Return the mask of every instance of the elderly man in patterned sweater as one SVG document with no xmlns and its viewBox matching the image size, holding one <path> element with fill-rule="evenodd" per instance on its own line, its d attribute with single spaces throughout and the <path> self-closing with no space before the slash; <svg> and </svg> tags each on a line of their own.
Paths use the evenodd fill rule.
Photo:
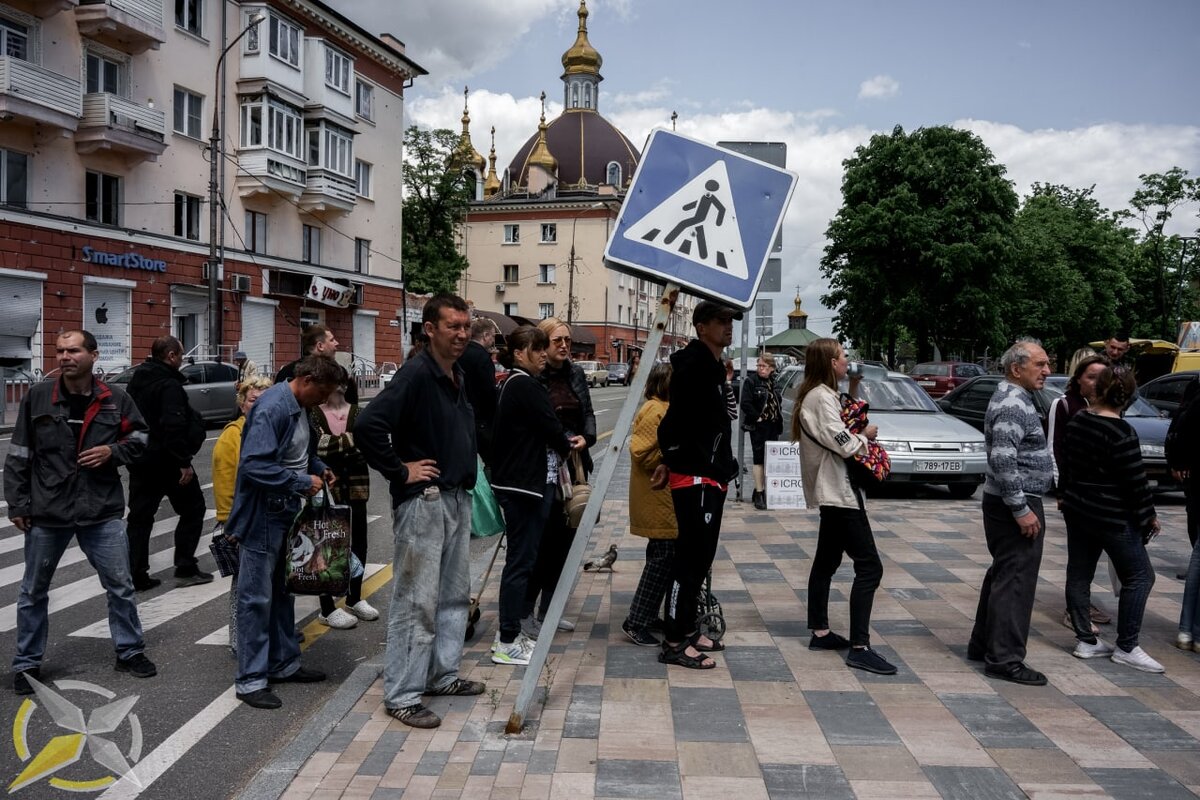
<svg viewBox="0 0 1200 800">
<path fill-rule="evenodd" d="M 987 470 L 983 491 L 982 510 L 987 547 L 994 560 L 983 579 L 974 627 L 968 647 L 968 659 L 986 661 L 985 674 L 990 677 L 1027 685 L 1046 685 L 1045 675 L 1023 664 L 1043 546 L 1045 520 L 1041 495 L 1051 486 L 1053 463 L 1040 417 L 1035 409 L 1032 392 L 1041 389 L 1050 370 L 1048 358 L 1040 343 L 1032 339 L 1020 339 L 1002 355 L 1001 364 L 1006 380 L 1000 383 L 988 405 L 984 429 L 987 453 Z"/>
</svg>

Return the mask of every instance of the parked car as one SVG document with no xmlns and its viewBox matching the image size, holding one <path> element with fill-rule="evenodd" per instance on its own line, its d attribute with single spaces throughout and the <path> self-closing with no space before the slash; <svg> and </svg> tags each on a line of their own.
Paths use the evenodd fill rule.
<svg viewBox="0 0 1200 800">
<path fill-rule="evenodd" d="M 1179 488 L 1177 482 L 1171 477 L 1165 454 L 1165 440 L 1170 424 L 1170 419 L 1138 395 L 1122 416 L 1135 430 L 1139 439 L 1144 468 L 1149 479 L 1157 482 L 1160 488 L 1169 489 Z"/>
<path fill-rule="evenodd" d="M 986 373 L 978 364 L 962 362 L 928 362 L 915 365 L 908 375 L 933 398 L 938 398 L 972 378 Z"/>
<path fill-rule="evenodd" d="M 608 365 L 607 385 L 613 385 L 615 384 L 625 386 L 629 384 L 629 367 L 627 363 L 619 362 Z"/>
<path fill-rule="evenodd" d="M 969 424 L 978 430 L 983 431 L 985 417 L 988 404 L 998 385 L 1005 377 L 1000 375 L 981 375 L 970 380 L 951 391 L 938 400 L 937 404 L 948 413 Z M 1034 405 L 1041 419 L 1043 428 L 1047 428 L 1047 418 L 1050 406 L 1055 398 L 1064 393 L 1047 383 L 1042 389 L 1033 393 Z"/>
<path fill-rule="evenodd" d="M 595 361 L 577 361 L 573 363 L 578 365 L 583 369 L 586 379 L 590 386 L 595 387 L 605 386 L 607 384 L 608 374 L 607 368 L 599 362 Z"/>
<path fill-rule="evenodd" d="M 1050 374 L 1045 380 L 1045 385 L 1064 393 L 1070 380 L 1070 376 L 1061 374 Z"/>
<path fill-rule="evenodd" d="M 218 424 L 234 419 L 238 413 L 236 393 L 237 368 L 232 365 L 213 361 L 198 361 L 184 364 L 180 370 L 186 380 L 184 388 L 191 406 L 207 423 Z M 109 381 L 125 388 L 141 364 L 121 372 Z"/>
<path fill-rule="evenodd" d="M 890 484 L 903 483 L 944 484 L 955 498 L 969 498 L 983 481 L 986 461 L 983 436 L 968 425 L 946 413 L 907 375 L 868 365 L 863 368 L 864 377 L 859 386 L 858 396 L 869 403 L 869 418 L 878 428 L 877 440 L 888 452 L 891 462 L 891 472 L 886 482 Z M 778 379 L 784 397 L 781 406 L 785 421 L 785 431 L 789 431 L 797 395 L 803 376 L 803 366 L 783 370 Z M 840 389 L 847 388 L 844 381 Z"/>
<path fill-rule="evenodd" d="M 1174 417 L 1182 402 L 1185 390 L 1190 383 L 1200 378 L 1200 370 L 1193 370 L 1166 374 L 1147 382 L 1139 387 L 1138 394 L 1148 403 L 1160 411 L 1166 413 L 1168 417 Z"/>
</svg>

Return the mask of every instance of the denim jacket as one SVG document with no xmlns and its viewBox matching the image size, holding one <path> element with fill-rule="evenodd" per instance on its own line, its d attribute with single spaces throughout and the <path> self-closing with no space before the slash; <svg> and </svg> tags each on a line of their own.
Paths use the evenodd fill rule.
<svg viewBox="0 0 1200 800">
<path fill-rule="evenodd" d="M 315 437 L 310 437 L 308 473 L 302 474 L 282 467 L 280 456 L 292 439 L 297 424 L 309 425 L 307 418 L 286 382 L 273 386 L 261 395 L 248 414 L 244 429 L 233 503 L 224 531 L 227 536 L 247 544 L 268 532 L 267 517 L 270 500 L 289 502 L 307 493 L 311 485 L 310 475 L 321 475 L 327 467 L 315 454 Z"/>
</svg>

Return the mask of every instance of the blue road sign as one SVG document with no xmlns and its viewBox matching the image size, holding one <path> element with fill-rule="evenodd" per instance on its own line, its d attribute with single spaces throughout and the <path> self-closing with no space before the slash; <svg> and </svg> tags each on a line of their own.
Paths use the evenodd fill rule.
<svg viewBox="0 0 1200 800">
<path fill-rule="evenodd" d="M 650 136 L 604 253 L 609 267 L 643 277 L 677 283 L 693 293 L 744 308 L 750 308 L 795 186 L 797 175 L 740 154 L 658 128 Z"/>
</svg>

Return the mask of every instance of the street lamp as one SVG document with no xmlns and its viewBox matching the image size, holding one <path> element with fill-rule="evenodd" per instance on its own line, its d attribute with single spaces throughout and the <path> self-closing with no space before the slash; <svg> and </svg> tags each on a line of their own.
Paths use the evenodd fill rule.
<svg viewBox="0 0 1200 800">
<path fill-rule="evenodd" d="M 574 281 L 576 256 L 575 243 L 575 235 L 577 222 L 582 213 L 588 210 L 605 207 L 605 203 L 601 202 L 596 202 L 577 212 L 572 222 L 572 234 L 568 268 L 569 272 L 568 304 L 567 315 L 567 322 L 569 326 L 573 321 L 574 303 L 574 293 L 573 289 Z"/>
<path fill-rule="evenodd" d="M 219 279 L 220 267 L 223 261 L 223 252 L 218 256 L 218 205 L 220 201 L 218 181 L 219 162 L 222 158 L 220 122 L 217 98 L 219 98 L 225 58 L 235 45 L 266 18 L 264 13 L 256 12 L 249 17 L 249 23 L 233 41 L 221 52 L 216 65 L 213 97 L 214 101 L 212 130 L 209 142 L 210 175 L 209 188 L 209 229 L 208 286 L 209 316 L 208 335 L 210 356 L 219 361 L 222 336 L 222 318 L 219 291 Z"/>
</svg>

